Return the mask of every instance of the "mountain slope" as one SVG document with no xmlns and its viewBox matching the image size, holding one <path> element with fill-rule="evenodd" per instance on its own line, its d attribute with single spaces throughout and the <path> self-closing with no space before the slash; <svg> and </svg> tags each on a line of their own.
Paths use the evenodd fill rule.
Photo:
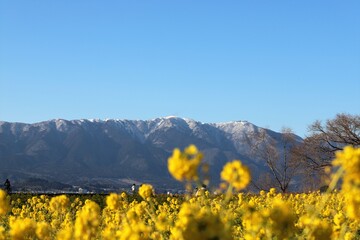
<svg viewBox="0 0 360 240">
<path fill-rule="evenodd" d="M 75 120 L 69 121 L 61 119 L 53 120 L 32 124 L 0 122 L 0 177 L 15 179 L 15 183 L 30 178 L 37 178 L 69 184 L 89 187 L 89 184 L 95 182 L 103 187 L 115 187 L 126 186 L 132 182 L 150 182 L 160 187 L 166 188 L 180 186 L 171 177 L 167 170 L 167 160 L 175 146 L 182 149 L 190 144 L 195 144 L 205 155 L 205 161 L 209 163 L 213 182 L 219 182 L 219 173 L 226 162 L 233 159 L 240 159 L 251 168 L 253 176 L 257 176 L 266 170 L 265 164 L 261 160 L 251 157 L 249 144 L 252 140 L 251 134 L 262 129 L 246 121 L 222 123 L 203 123 L 192 120 L 175 117 L 167 117 L 150 120 Z M 266 129 L 267 135 L 277 141 L 281 138 L 281 134 Z"/>
</svg>

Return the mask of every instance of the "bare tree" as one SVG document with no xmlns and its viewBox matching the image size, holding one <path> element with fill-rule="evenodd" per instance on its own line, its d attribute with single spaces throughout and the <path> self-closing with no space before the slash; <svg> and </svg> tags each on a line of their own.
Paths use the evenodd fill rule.
<svg viewBox="0 0 360 240">
<path fill-rule="evenodd" d="M 262 129 L 258 132 L 255 132 L 252 137 L 253 139 L 251 143 L 252 154 L 257 157 L 265 161 L 270 173 L 265 177 L 269 179 L 266 184 L 268 188 L 269 184 L 269 180 L 271 185 L 278 188 L 283 192 L 287 192 L 290 183 L 298 172 L 299 162 L 296 158 L 296 155 L 293 154 L 293 149 L 296 144 L 296 136 L 292 133 L 291 129 L 283 129 L 282 134 L 280 139 L 276 140 L 270 137 L 266 134 L 266 130 Z M 258 186 L 266 186 L 259 182 L 255 184 Z M 273 176 L 270 181 L 269 176 Z"/>
<path fill-rule="evenodd" d="M 325 124 L 319 121 L 314 122 L 309 128 L 310 136 L 304 139 L 303 144 L 296 149 L 297 155 L 303 159 L 307 166 L 309 168 L 313 170 L 321 170 L 327 166 L 331 166 L 331 162 L 334 157 L 335 152 L 344 148 L 344 146 L 349 145 L 356 147 L 360 147 L 360 115 L 339 114 L 333 119 L 327 120 Z"/>
</svg>

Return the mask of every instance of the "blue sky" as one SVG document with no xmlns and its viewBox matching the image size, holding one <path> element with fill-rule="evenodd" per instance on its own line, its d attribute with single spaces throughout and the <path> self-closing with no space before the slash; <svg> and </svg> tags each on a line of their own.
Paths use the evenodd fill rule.
<svg viewBox="0 0 360 240">
<path fill-rule="evenodd" d="M 352 1 L 167 1 L 42 1 L 38 0 L 12 1 L 2 0 L 0 4 L 0 120 L 32 123 L 57 118 L 71 119 L 92 118 L 148 119 L 170 115 L 190 118 L 204 122 L 223 122 L 237 120 L 247 120 L 257 125 L 279 131 L 283 127 L 289 127 L 303 138 L 309 124 L 316 120 L 326 120 L 342 112 L 359 115 L 360 105 L 360 1 Z"/>
</svg>

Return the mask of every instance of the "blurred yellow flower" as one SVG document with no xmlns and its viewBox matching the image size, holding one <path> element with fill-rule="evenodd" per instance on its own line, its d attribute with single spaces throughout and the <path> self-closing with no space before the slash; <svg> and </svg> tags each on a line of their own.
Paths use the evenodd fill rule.
<svg viewBox="0 0 360 240">
<path fill-rule="evenodd" d="M 337 166 L 341 166 L 344 170 L 344 174 L 343 179 L 342 188 L 341 190 L 345 197 L 346 201 L 346 210 L 349 217 L 353 219 L 360 220 L 360 148 L 355 148 L 351 146 L 346 146 L 343 151 L 336 152 L 336 157 L 333 162 L 333 165 Z"/>
<path fill-rule="evenodd" d="M 58 196 L 51 198 L 49 205 L 49 210 L 52 212 L 65 213 L 67 208 L 69 205 L 69 200 L 67 196 L 65 195 L 62 195 Z"/>
<path fill-rule="evenodd" d="M 0 240 L 5 240 L 6 238 L 6 234 L 5 230 L 3 226 L 0 226 Z"/>
<path fill-rule="evenodd" d="M 172 156 L 168 160 L 168 169 L 170 173 L 173 177 L 179 181 L 183 181 L 185 180 L 190 181 L 198 179 L 198 169 L 200 164 L 203 157 L 203 153 L 199 152 L 195 145 L 191 145 L 186 148 L 182 153 L 178 148 L 174 149 Z"/>
<path fill-rule="evenodd" d="M 29 218 L 22 219 L 20 218 L 14 218 L 10 219 L 10 233 L 11 239 L 16 240 L 28 239 L 32 239 L 36 237 L 35 236 L 36 222 L 33 220 Z"/>
<path fill-rule="evenodd" d="M 251 177 L 249 169 L 245 166 L 238 160 L 234 160 L 234 161 L 226 163 L 221 173 L 221 178 L 233 186 L 235 189 L 240 190 L 244 189 L 249 183 L 251 179 Z"/>
<path fill-rule="evenodd" d="M 196 204 L 192 204 L 185 202 L 187 203 L 183 203 L 179 212 L 177 220 L 174 227 L 171 230 L 170 240 L 188 240 L 186 239 L 198 240 L 223 239 L 221 240 L 231 239 L 231 234 L 230 229 L 227 228 L 224 222 L 220 218 L 219 214 L 214 214 L 210 209 L 206 208 L 202 208 Z"/>
<path fill-rule="evenodd" d="M 9 199 L 8 200 L 6 192 L 0 189 L 0 216 L 4 215 L 8 212 L 10 208 Z"/>
<path fill-rule="evenodd" d="M 51 234 L 51 227 L 48 223 L 44 222 L 38 222 L 36 226 L 36 230 L 35 232 L 38 239 L 43 240 L 48 240 L 52 239 Z"/>
<path fill-rule="evenodd" d="M 77 213 L 75 223 L 74 236 L 76 240 L 91 239 L 96 239 L 96 237 L 98 233 L 98 227 L 100 224 L 100 207 L 94 202 L 90 200 L 86 200 L 84 205 Z"/>
<path fill-rule="evenodd" d="M 150 240 L 151 227 L 148 226 L 141 222 L 137 222 L 137 223 L 132 225 L 126 224 L 123 228 L 122 230 L 118 231 L 117 235 L 118 235 L 121 237 L 118 239 L 123 240 Z"/>
<path fill-rule="evenodd" d="M 284 239 L 288 238 L 292 235 L 295 230 L 295 222 L 296 218 L 292 210 L 290 205 L 286 202 L 280 199 L 275 199 L 272 204 L 272 208 L 269 216 L 272 221 L 271 222 L 271 229 L 273 233 L 273 235 L 278 237 L 280 239 Z"/>
<path fill-rule="evenodd" d="M 336 166 L 342 166 L 347 173 L 348 177 L 353 177 L 358 180 L 360 180 L 360 148 L 355 148 L 351 146 L 347 146 L 342 150 L 344 151 L 340 151 L 336 152 L 336 157 L 332 163 Z"/>
<path fill-rule="evenodd" d="M 109 193 L 111 194 L 106 197 L 106 203 L 109 208 L 109 209 L 114 210 L 119 209 L 121 202 L 120 203 L 121 198 L 118 194 L 114 193 Z"/>
<path fill-rule="evenodd" d="M 139 189 L 139 194 L 142 198 L 146 200 L 148 198 L 154 195 L 154 191 L 153 187 L 149 184 L 143 184 Z"/>
</svg>

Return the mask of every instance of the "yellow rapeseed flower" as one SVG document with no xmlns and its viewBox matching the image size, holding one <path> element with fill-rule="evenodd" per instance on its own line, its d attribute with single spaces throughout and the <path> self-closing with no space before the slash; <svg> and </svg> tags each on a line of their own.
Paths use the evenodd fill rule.
<svg viewBox="0 0 360 240">
<path fill-rule="evenodd" d="M 341 165 L 344 169 L 347 175 L 349 175 L 354 178 L 360 181 L 360 148 L 355 148 L 351 146 L 347 146 L 342 150 L 344 151 L 340 151 L 336 152 L 336 157 L 333 162 L 333 164 L 337 166 Z"/>
<path fill-rule="evenodd" d="M 240 160 L 234 160 L 234 161 L 226 163 L 221 173 L 221 178 L 233 186 L 235 189 L 240 190 L 244 189 L 249 183 L 251 179 L 251 177 L 250 172 L 248 168 L 242 164 Z"/>
<path fill-rule="evenodd" d="M 10 209 L 9 198 L 8 200 L 6 192 L 0 189 L 0 216 L 5 215 Z"/>
<path fill-rule="evenodd" d="M 5 230 L 3 226 L 0 226 L 0 240 L 5 240 L 6 239 L 6 235 Z"/>
<path fill-rule="evenodd" d="M 188 240 L 186 239 L 199 240 L 222 239 L 222 240 L 231 239 L 230 231 L 222 221 L 219 214 L 215 214 L 208 208 L 202 208 L 196 204 L 191 204 L 187 202 L 183 203 L 179 212 L 177 220 L 174 227 L 171 230 L 170 240 Z"/>
<path fill-rule="evenodd" d="M 354 148 L 351 146 L 346 146 L 343 151 L 336 152 L 336 157 L 333 163 L 336 166 L 340 166 L 344 169 L 344 173 L 342 186 L 342 190 L 341 190 L 345 197 L 346 203 L 346 210 L 349 217 L 353 219 L 360 220 L 360 148 Z"/>
<path fill-rule="evenodd" d="M 119 195 L 115 193 L 112 193 L 106 197 L 106 203 L 108 208 L 112 210 L 116 210 L 119 209 L 120 205 L 120 201 L 121 199 Z"/>
<path fill-rule="evenodd" d="M 319 239 L 320 240 L 324 240 L 331 239 L 332 232 L 332 228 L 330 224 L 327 222 L 323 220 L 321 220 L 315 219 L 312 223 L 312 227 L 311 225 L 312 230 L 310 233 L 310 234 L 308 239 L 315 240 Z"/>
<path fill-rule="evenodd" d="M 57 240 L 71 240 L 75 239 L 73 237 L 73 228 L 72 226 L 68 226 L 68 227 L 63 228 L 58 231 L 56 237 Z"/>
<path fill-rule="evenodd" d="M 12 240 L 16 240 L 31 239 L 35 237 L 36 223 L 35 221 L 29 218 L 22 219 L 18 218 L 14 218 L 10 219 L 10 235 Z"/>
<path fill-rule="evenodd" d="M 149 184 L 143 184 L 139 189 L 139 194 L 142 198 L 146 200 L 147 199 L 150 197 L 152 197 L 154 195 L 154 191 L 153 187 Z"/>
<path fill-rule="evenodd" d="M 75 223 L 74 236 L 76 240 L 95 239 L 98 233 L 98 227 L 100 224 L 100 207 L 94 202 L 90 200 L 86 200 L 84 205 L 77 213 Z"/>
<path fill-rule="evenodd" d="M 158 214 L 157 217 L 155 224 L 156 228 L 160 231 L 166 231 L 168 230 L 170 226 L 169 227 L 168 214 L 166 212 L 162 212 Z"/>
<path fill-rule="evenodd" d="M 43 240 L 50 240 L 52 239 L 51 234 L 51 228 L 49 224 L 45 222 L 38 222 L 36 226 L 36 230 L 35 232 L 38 239 Z"/>
<path fill-rule="evenodd" d="M 59 196 L 58 196 L 51 198 L 49 205 L 49 210 L 52 212 L 56 212 L 62 214 L 60 213 L 65 213 L 67 208 L 69 205 L 69 200 L 67 196 L 65 195 L 61 195 Z"/>
<path fill-rule="evenodd" d="M 185 181 L 183 180 L 192 181 L 198 179 L 198 169 L 200 164 L 203 157 L 203 153 L 199 152 L 195 145 L 191 145 L 186 148 L 182 153 L 178 148 L 174 149 L 172 156 L 168 160 L 168 169 L 170 173 L 173 177 L 179 181 Z"/>
<path fill-rule="evenodd" d="M 143 223 L 144 222 L 137 222 L 137 223 L 130 226 L 129 224 L 124 225 L 123 228 L 124 229 L 119 230 L 116 235 L 118 235 L 120 240 L 150 240 L 151 228 Z"/>
<path fill-rule="evenodd" d="M 276 236 L 280 239 L 285 239 L 291 236 L 295 230 L 295 216 L 292 210 L 290 205 L 286 202 L 280 199 L 275 199 L 272 204 L 272 208 L 269 216 L 272 221 L 271 222 L 271 226 L 274 236 Z"/>
</svg>

